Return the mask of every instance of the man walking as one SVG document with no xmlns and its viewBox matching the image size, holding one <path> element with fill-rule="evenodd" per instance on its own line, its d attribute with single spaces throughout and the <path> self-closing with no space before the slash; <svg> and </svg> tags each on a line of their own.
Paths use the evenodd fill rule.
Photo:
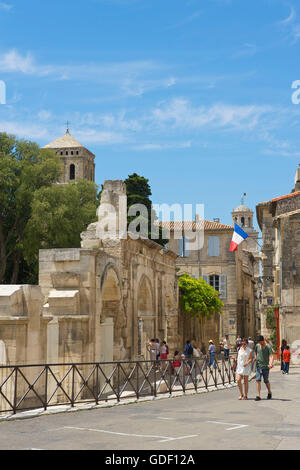
<svg viewBox="0 0 300 470">
<path fill-rule="evenodd" d="M 216 361 L 215 362 L 216 352 L 216 347 L 213 341 L 214 340 L 209 340 L 209 345 L 208 349 L 209 355 L 209 367 L 211 367 L 213 365 L 215 369 L 217 368 Z"/>
<path fill-rule="evenodd" d="M 263 377 L 266 386 L 268 391 L 267 399 L 271 399 L 272 397 L 271 389 L 269 379 L 269 372 L 273 365 L 273 351 L 271 345 L 267 344 L 263 336 L 258 336 L 258 343 L 255 347 L 256 361 L 256 377 L 257 391 L 257 395 L 255 400 L 257 401 L 261 400 L 260 394 L 261 390 L 261 378 Z"/>
</svg>

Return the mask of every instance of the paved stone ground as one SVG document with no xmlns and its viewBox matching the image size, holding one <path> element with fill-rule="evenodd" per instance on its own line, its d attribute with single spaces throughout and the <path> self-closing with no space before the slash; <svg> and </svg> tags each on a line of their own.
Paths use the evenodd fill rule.
<svg viewBox="0 0 300 470">
<path fill-rule="evenodd" d="M 62 449 L 109 450 L 189 450 L 199 449 L 216 450 L 224 449 L 245 450 L 300 449 L 300 368 L 291 368 L 290 375 L 282 375 L 277 366 L 270 374 L 273 396 L 273 400 L 266 400 L 267 391 L 262 383 L 262 399 L 259 403 L 254 401 L 256 393 L 255 380 L 250 383 L 248 401 L 238 401 L 238 388 L 233 388 L 207 393 L 119 406 L 107 408 L 43 416 L 22 420 L 0 422 L 0 449 L 22 450 L 27 449 L 58 450 Z"/>
</svg>

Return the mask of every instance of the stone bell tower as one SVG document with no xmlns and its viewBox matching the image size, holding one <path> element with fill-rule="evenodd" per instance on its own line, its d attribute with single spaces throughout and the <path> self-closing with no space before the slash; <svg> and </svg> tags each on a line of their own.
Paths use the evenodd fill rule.
<svg viewBox="0 0 300 470">
<path fill-rule="evenodd" d="M 248 233 L 248 232 L 252 232 L 254 231 L 253 224 L 253 211 L 247 207 L 244 203 L 244 195 L 241 199 L 241 204 L 232 211 L 232 215 L 233 225 L 236 223 Z"/>
<path fill-rule="evenodd" d="M 71 136 L 68 127 L 65 135 L 57 139 L 42 148 L 54 150 L 59 156 L 62 163 L 62 171 L 58 183 L 64 184 L 81 179 L 85 179 L 95 182 L 95 162 L 94 164 L 95 155 L 79 143 L 76 139 Z"/>
<path fill-rule="evenodd" d="M 243 247 L 252 252 L 257 252 L 258 243 L 257 242 L 258 237 L 258 233 L 254 227 L 253 215 L 253 211 L 248 207 L 244 203 L 244 199 L 245 195 L 241 199 L 241 204 L 232 211 L 232 215 L 233 227 L 236 222 L 249 236 L 249 238 L 247 238 L 243 244 Z"/>
</svg>

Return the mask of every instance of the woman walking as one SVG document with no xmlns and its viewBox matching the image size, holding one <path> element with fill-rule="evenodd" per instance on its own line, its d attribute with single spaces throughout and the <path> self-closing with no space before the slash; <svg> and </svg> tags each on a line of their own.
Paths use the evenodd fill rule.
<svg viewBox="0 0 300 470">
<path fill-rule="evenodd" d="M 243 399 L 247 399 L 248 389 L 248 377 L 250 373 L 253 354 L 251 349 L 248 345 L 248 340 L 244 338 L 241 343 L 241 347 L 239 349 L 237 359 L 236 376 L 238 385 L 240 392 L 239 400 Z M 243 393 L 243 389 L 242 380 L 244 377 L 244 387 L 245 393 Z"/>
</svg>

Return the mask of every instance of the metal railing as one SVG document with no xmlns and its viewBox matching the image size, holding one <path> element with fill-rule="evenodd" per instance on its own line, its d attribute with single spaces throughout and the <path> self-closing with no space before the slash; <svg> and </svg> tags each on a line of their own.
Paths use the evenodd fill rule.
<svg viewBox="0 0 300 470">
<path fill-rule="evenodd" d="M 132 398 L 139 399 L 146 396 L 156 396 L 163 393 L 171 395 L 177 392 L 197 391 L 236 382 L 232 356 L 228 360 L 218 359 L 211 365 L 207 356 L 202 358 L 185 359 L 180 362 L 180 367 L 174 367 L 173 360 L 147 361 L 127 361 L 96 363 L 74 363 L 19 365 L 11 366 L 0 366 L 0 418 L 3 413 L 13 413 L 40 408 L 46 410 L 50 407 L 61 405 L 69 405 L 73 407 L 78 404 L 91 403 L 99 404 L 103 402 Z"/>
</svg>

